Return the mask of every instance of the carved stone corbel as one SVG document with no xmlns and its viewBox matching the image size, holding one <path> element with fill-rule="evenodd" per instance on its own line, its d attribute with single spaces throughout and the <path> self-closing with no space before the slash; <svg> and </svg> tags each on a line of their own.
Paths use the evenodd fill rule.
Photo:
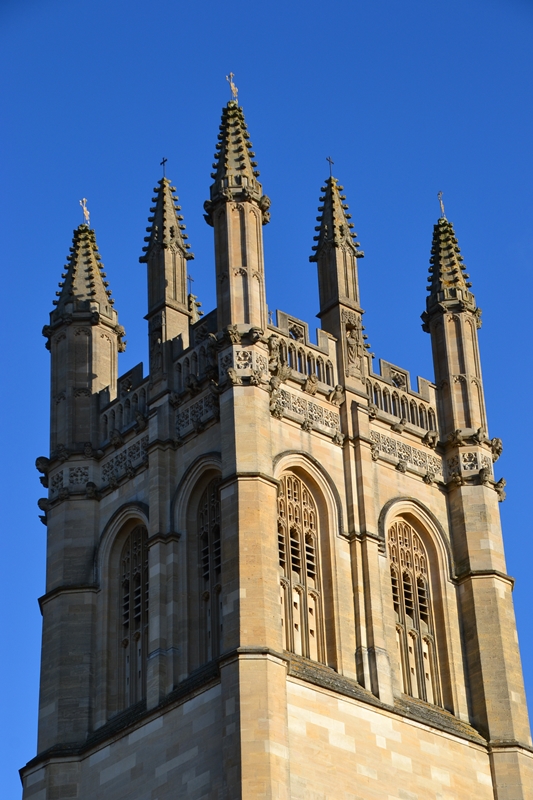
<svg viewBox="0 0 533 800">
<path fill-rule="evenodd" d="M 335 386 L 333 391 L 329 394 L 328 399 L 333 405 L 339 406 L 343 404 L 345 400 L 345 391 L 343 387 L 339 384 Z"/>
</svg>

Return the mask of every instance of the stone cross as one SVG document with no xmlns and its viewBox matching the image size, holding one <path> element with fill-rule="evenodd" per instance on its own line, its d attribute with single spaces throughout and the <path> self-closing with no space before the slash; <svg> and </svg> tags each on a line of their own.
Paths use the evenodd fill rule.
<svg viewBox="0 0 533 800">
<path fill-rule="evenodd" d="M 443 192 L 439 191 L 437 196 L 438 196 L 440 206 L 441 214 L 441 218 L 446 218 L 443 200 Z"/>
<path fill-rule="evenodd" d="M 234 76 L 234 73 L 230 72 L 228 76 L 226 76 L 226 79 L 229 83 L 232 94 L 233 99 L 236 103 L 238 100 L 238 90 L 233 80 Z"/>
<path fill-rule="evenodd" d="M 90 212 L 88 211 L 87 204 L 87 200 L 88 199 L 84 198 L 83 199 L 79 201 L 82 208 L 84 219 L 85 224 L 90 225 Z"/>
</svg>

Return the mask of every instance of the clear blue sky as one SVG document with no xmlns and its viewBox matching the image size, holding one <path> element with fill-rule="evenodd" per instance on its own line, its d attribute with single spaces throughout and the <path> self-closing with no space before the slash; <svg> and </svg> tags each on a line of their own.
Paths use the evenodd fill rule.
<svg viewBox="0 0 533 800">
<path fill-rule="evenodd" d="M 516 577 L 515 601 L 527 686 L 533 701 L 531 481 L 529 461 L 531 394 L 530 324 L 533 198 L 532 183 L 533 147 L 533 3 L 529 0 L 375 0 L 184 2 L 133 0 L 2 0 L 0 7 L 0 63 L 2 108 L 0 166 L 4 314 L 3 472 L 4 540 L 2 669 L 3 707 L 0 784 L 4 798 L 20 798 L 17 768 L 35 754 L 40 622 L 36 598 L 44 592 L 45 529 L 38 520 L 37 500 L 43 493 L 33 463 L 48 447 L 48 356 L 40 331 L 49 314 L 74 227 L 82 221 L 78 200 L 85 195 L 121 322 L 127 329 L 128 350 L 120 359 L 122 372 L 146 357 L 145 268 L 138 263 L 152 194 L 163 155 L 168 158 L 167 173 L 177 186 L 195 258 L 190 267 L 205 311 L 214 306 L 213 232 L 202 219 L 221 108 L 229 97 L 225 74 L 234 71 L 266 192 L 272 199 L 272 222 L 265 230 L 268 303 L 316 324 L 317 290 L 315 266 L 309 263 L 320 187 L 328 173 L 326 155 L 335 159 L 334 173 L 343 184 L 366 258 L 360 264 L 362 301 L 372 350 L 379 356 L 431 379 L 430 341 L 420 328 L 433 223 L 438 219 L 437 190 L 443 190 L 448 219 L 453 220 L 484 321 L 480 336 L 491 435 L 503 438 L 505 450 L 495 469 L 508 480 L 508 497 L 502 508 L 509 572 Z"/>
</svg>

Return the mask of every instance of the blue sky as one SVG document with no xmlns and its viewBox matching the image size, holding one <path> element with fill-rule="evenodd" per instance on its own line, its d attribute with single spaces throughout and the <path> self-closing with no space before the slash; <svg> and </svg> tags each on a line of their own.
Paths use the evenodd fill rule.
<svg viewBox="0 0 533 800">
<path fill-rule="evenodd" d="M 40 333 L 49 313 L 74 229 L 81 221 L 79 199 L 86 196 L 121 323 L 127 328 L 128 350 L 120 359 L 121 372 L 146 358 L 146 269 L 138 261 L 161 157 L 168 157 L 167 173 L 177 187 L 195 259 L 190 266 L 195 288 L 206 312 L 214 306 L 213 232 L 202 220 L 221 109 L 229 97 L 225 74 L 234 71 L 266 193 L 272 198 L 272 222 L 265 230 L 268 303 L 315 324 L 318 307 L 315 265 L 309 263 L 320 187 L 328 174 L 327 155 L 333 157 L 366 257 L 359 266 L 366 329 L 375 354 L 426 377 L 433 377 L 429 337 L 420 330 L 433 225 L 439 215 L 437 191 L 443 190 L 447 216 L 453 221 L 484 319 L 480 340 L 491 435 L 503 438 L 505 450 L 495 469 L 508 480 L 508 497 L 501 506 L 509 573 L 517 578 L 515 600 L 527 688 L 533 700 L 533 590 L 528 453 L 531 399 L 530 315 L 533 205 L 532 4 L 529 0 L 374 0 L 219 2 L 138 1 L 4 0 L 0 6 L 0 64 L 2 108 L 0 166 L 4 304 L 4 446 L 2 485 L 7 518 L 3 534 L 7 562 L 3 571 L 5 654 L 0 661 L 7 716 L 2 732 L 0 784 L 7 799 L 21 796 L 16 769 L 35 754 L 40 622 L 36 598 L 44 592 L 45 534 L 35 502 L 42 493 L 33 461 L 48 448 L 48 355 Z"/>
</svg>

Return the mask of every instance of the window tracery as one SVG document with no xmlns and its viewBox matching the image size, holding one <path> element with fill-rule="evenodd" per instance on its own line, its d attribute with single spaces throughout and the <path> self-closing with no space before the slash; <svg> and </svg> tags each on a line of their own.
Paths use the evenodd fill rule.
<svg viewBox="0 0 533 800">
<path fill-rule="evenodd" d="M 149 597 L 147 532 L 145 526 L 139 525 L 131 531 L 123 547 L 121 555 L 121 642 L 123 655 L 122 662 L 122 671 L 123 705 L 127 707 L 140 700 L 146 695 L 146 668 L 148 641 L 148 617 Z"/>
<path fill-rule="evenodd" d="M 430 580 L 428 556 L 422 540 L 413 527 L 402 519 L 397 519 L 388 529 L 388 551 L 390 563 L 392 598 L 396 621 L 396 635 L 398 662 L 404 692 L 416 698 L 422 699 L 430 703 L 440 705 L 440 698 L 433 617 L 430 594 Z"/>
<path fill-rule="evenodd" d="M 320 565 L 318 535 L 318 514 L 316 504 L 311 493 L 302 480 L 294 475 L 288 474 L 281 477 L 278 493 L 278 547 L 280 578 L 281 623 L 283 628 L 285 649 L 317 661 L 324 661 L 322 596 L 320 582 Z"/>
<path fill-rule="evenodd" d="M 198 508 L 199 563 L 200 577 L 200 619 L 203 642 L 201 642 L 203 661 L 208 661 L 219 655 L 222 630 L 221 595 L 221 549 L 219 479 L 217 478 L 211 481 L 202 494 Z"/>
</svg>

